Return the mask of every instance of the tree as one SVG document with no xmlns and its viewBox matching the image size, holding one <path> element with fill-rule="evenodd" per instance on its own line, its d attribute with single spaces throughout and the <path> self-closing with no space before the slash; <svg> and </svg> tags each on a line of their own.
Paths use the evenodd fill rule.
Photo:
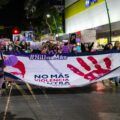
<svg viewBox="0 0 120 120">
<path fill-rule="evenodd" d="M 50 1 L 51 0 L 35 0 L 38 2 L 36 2 L 32 0 L 31 1 L 29 0 L 28 1 L 25 7 L 26 11 L 26 17 L 27 17 L 30 22 L 31 20 L 31 22 L 35 29 L 36 27 L 38 32 L 39 31 L 44 34 L 46 33 L 50 33 L 51 30 L 52 32 L 53 33 L 58 33 L 63 31 L 62 28 L 62 17 L 59 13 L 59 12 L 56 7 L 56 6 L 51 4 Z M 47 18 L 46 15 L 49 14 L 52 16 L 49 18 Z"/>
<path fill-rule="evenodd" d="M 54 7 L 52 7 L 49 11 L 50 16 L 51 17 L 47 18 L 47 20 L 50 25 L 52 32 L 53 33 L 57 33 L 55 34 L 59 33 L 62 33 L 63 32 L 62 27 L 62 18 L 61 14 L 59 14 L 58 10 Z"/>
<path fill-rule="evenodd" d="M 0 8 L 1 8 L 9 2 L 9 0 L 0 0 Z"/>
</svg>

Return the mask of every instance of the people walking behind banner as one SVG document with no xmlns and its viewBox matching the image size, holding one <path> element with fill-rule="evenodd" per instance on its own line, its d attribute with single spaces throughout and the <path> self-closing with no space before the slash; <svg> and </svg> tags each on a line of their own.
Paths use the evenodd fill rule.
<svg viewBox="0 0 120 120">
<path fill-rule="evenodd" d="M 21 52 L 25 52 L 27 49 L 27 43 L 25 41 L 21 41 L 20 45 L 21 49 Z"/>
<path fill-rule="evenodd" d="M 115 50 L 119 51 L 120 49 L 120 42 L 118 41 L 116 41 L 114 45 L 113 50 Z M 114 77 L 113 79 L 115 83 L 116 88 L 119 84 L 119 77 L 117 76 L 118 77 Z"/>
<path fill-rule="evenodd" d="M 76 51 L 77 53 L 81 53 L 81 44 L 79 43 L 77 43 L 76 47 Z"/>
<path fill-rule="evenodd" d="M 120 42 L 118 41 L 116 41 L 113 48 L 115 50 L 120 50 Z"/>
<path fill-rule="evenodd" d="M 104 50 L 107 50 L 105 51 L 109 50 L 113 50 L 113 46 L 112 43 L 109 43 L 105 45 Z"/>
<path fill-rule="evenodd" d="M 76 44 L 76 34 L 71 34 L 70 40 L 70 44 L 72 44 L 72 45 Z"/>
<path fill-rule="evenodd" d="M 3 67 L 4 65 L 2 57 L 2 53 L 0 53 L 0 96 L 2 93 L 2 88 L 4 81 L 4 74 Z"/>
<path fill-rule="evenodd" d="M 108 50 L 106 51 L 110 50 L 108 51 L 115 50 L 120 50 L 120 45 L 119 41 L 116 41 L 113 47 L 112 43 L 109 43 L 105 45 L 104 50 Z M 118 86 L 119 82 L 119 77 L 117 76 L 115 77 L 110 79 L 111 82 L 111 80 L 114 81 L 116 88 Z"/>
<path fill-rule="evenodd" d="M 81 43 L 81 48 L 82 52 L 91 52 L 92 48 L 94 44 L 93 42 L 91 43 Z"/>
<path fill-rule="evenodd" d="M 66 54 L 70 53 L 70 49 L 68 43 L 69 42 L 65 42 L 62 48 L 62 52 Z"/>
<path fill-rule="evenodd" d="M 99 45 L 98 42 L 95 41 L 92 47 L 91 52 L 102 51 L 103 50 L 102 46 Z"/>
<path fill-rule="evenodd" d="M 76 44 L 74 44 L 72 49 L 72 53 L 74 54 L 78 53 L 77 52 Z"/>
</svg>

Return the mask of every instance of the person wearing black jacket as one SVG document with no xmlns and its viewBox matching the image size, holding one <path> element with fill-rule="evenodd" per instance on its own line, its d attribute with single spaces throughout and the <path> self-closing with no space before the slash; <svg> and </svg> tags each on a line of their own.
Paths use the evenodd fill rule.
<svg viewBox="0 0 120 120">
<path fill-rule="evenodd" d="M 94 42 L 90 43 L 81 43 L 81 48 L 82 52 L 91 52 L 92 48 L 94 44 Z"/>
<path fill-rule="evenodd" d="M 75 43 L 76 45 L 76 34 L 72 34 L 70 38 L 70 44 L 74 45 Z"/>
</svg>

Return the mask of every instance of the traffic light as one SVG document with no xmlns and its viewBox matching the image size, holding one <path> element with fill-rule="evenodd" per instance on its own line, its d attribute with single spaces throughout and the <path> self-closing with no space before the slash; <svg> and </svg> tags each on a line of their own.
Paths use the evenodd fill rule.
<svg viewBox="0 0 120 120">
<path fill-rule="evenodd" d="M 20 29 L 18 27 L 14 27 L 12 30 L 12 34 L 20 34 Z"/>
</svg>

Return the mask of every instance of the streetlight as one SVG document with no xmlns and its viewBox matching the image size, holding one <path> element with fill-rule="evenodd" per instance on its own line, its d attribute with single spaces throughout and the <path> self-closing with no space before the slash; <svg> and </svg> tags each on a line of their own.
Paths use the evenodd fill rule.
<svg viewBox="0 0 120 120">
<path fill-rule="evenodd" d="M 108 4 L 107 5 L 107 0 L 105 0 L 105 4 L 107 13 L 109 25 L 109 31 L 110 29 L 109 34 L 109 42 L 111 42 L 112 31 L 111 22 L 109 11 Z"/>
<path fill-rule="evenodd" d="M 47 18 L 50 18 L 51 16 L 52 15 L 48 14 L 46 16 L 46 24 L 48 25 L 50 32 L 50 34 L 52 34 L 52 30 L 50 24 L 48 22 Z"/>
<path fill-rule="evenodd" d="M 46 17 L 49 18 L 52 16 L 49 14 L 47 14 Z"/>
<path fill-rule="evenodd" d="M 58 28 L 56 20 L 54 16 L 51 17 L 53 17 L 53 21 L 55 25 L 56 29 L 56 35 L 58 32 Z M 46 17 L 49 18 L 52 16 L 49 14 L 47 14 Z M 52 28 L 50 27 L 49 27 L 50 29 Z M 50 26 L 50 25 L 49 24 L 49 26 Z"/>
</svg>

